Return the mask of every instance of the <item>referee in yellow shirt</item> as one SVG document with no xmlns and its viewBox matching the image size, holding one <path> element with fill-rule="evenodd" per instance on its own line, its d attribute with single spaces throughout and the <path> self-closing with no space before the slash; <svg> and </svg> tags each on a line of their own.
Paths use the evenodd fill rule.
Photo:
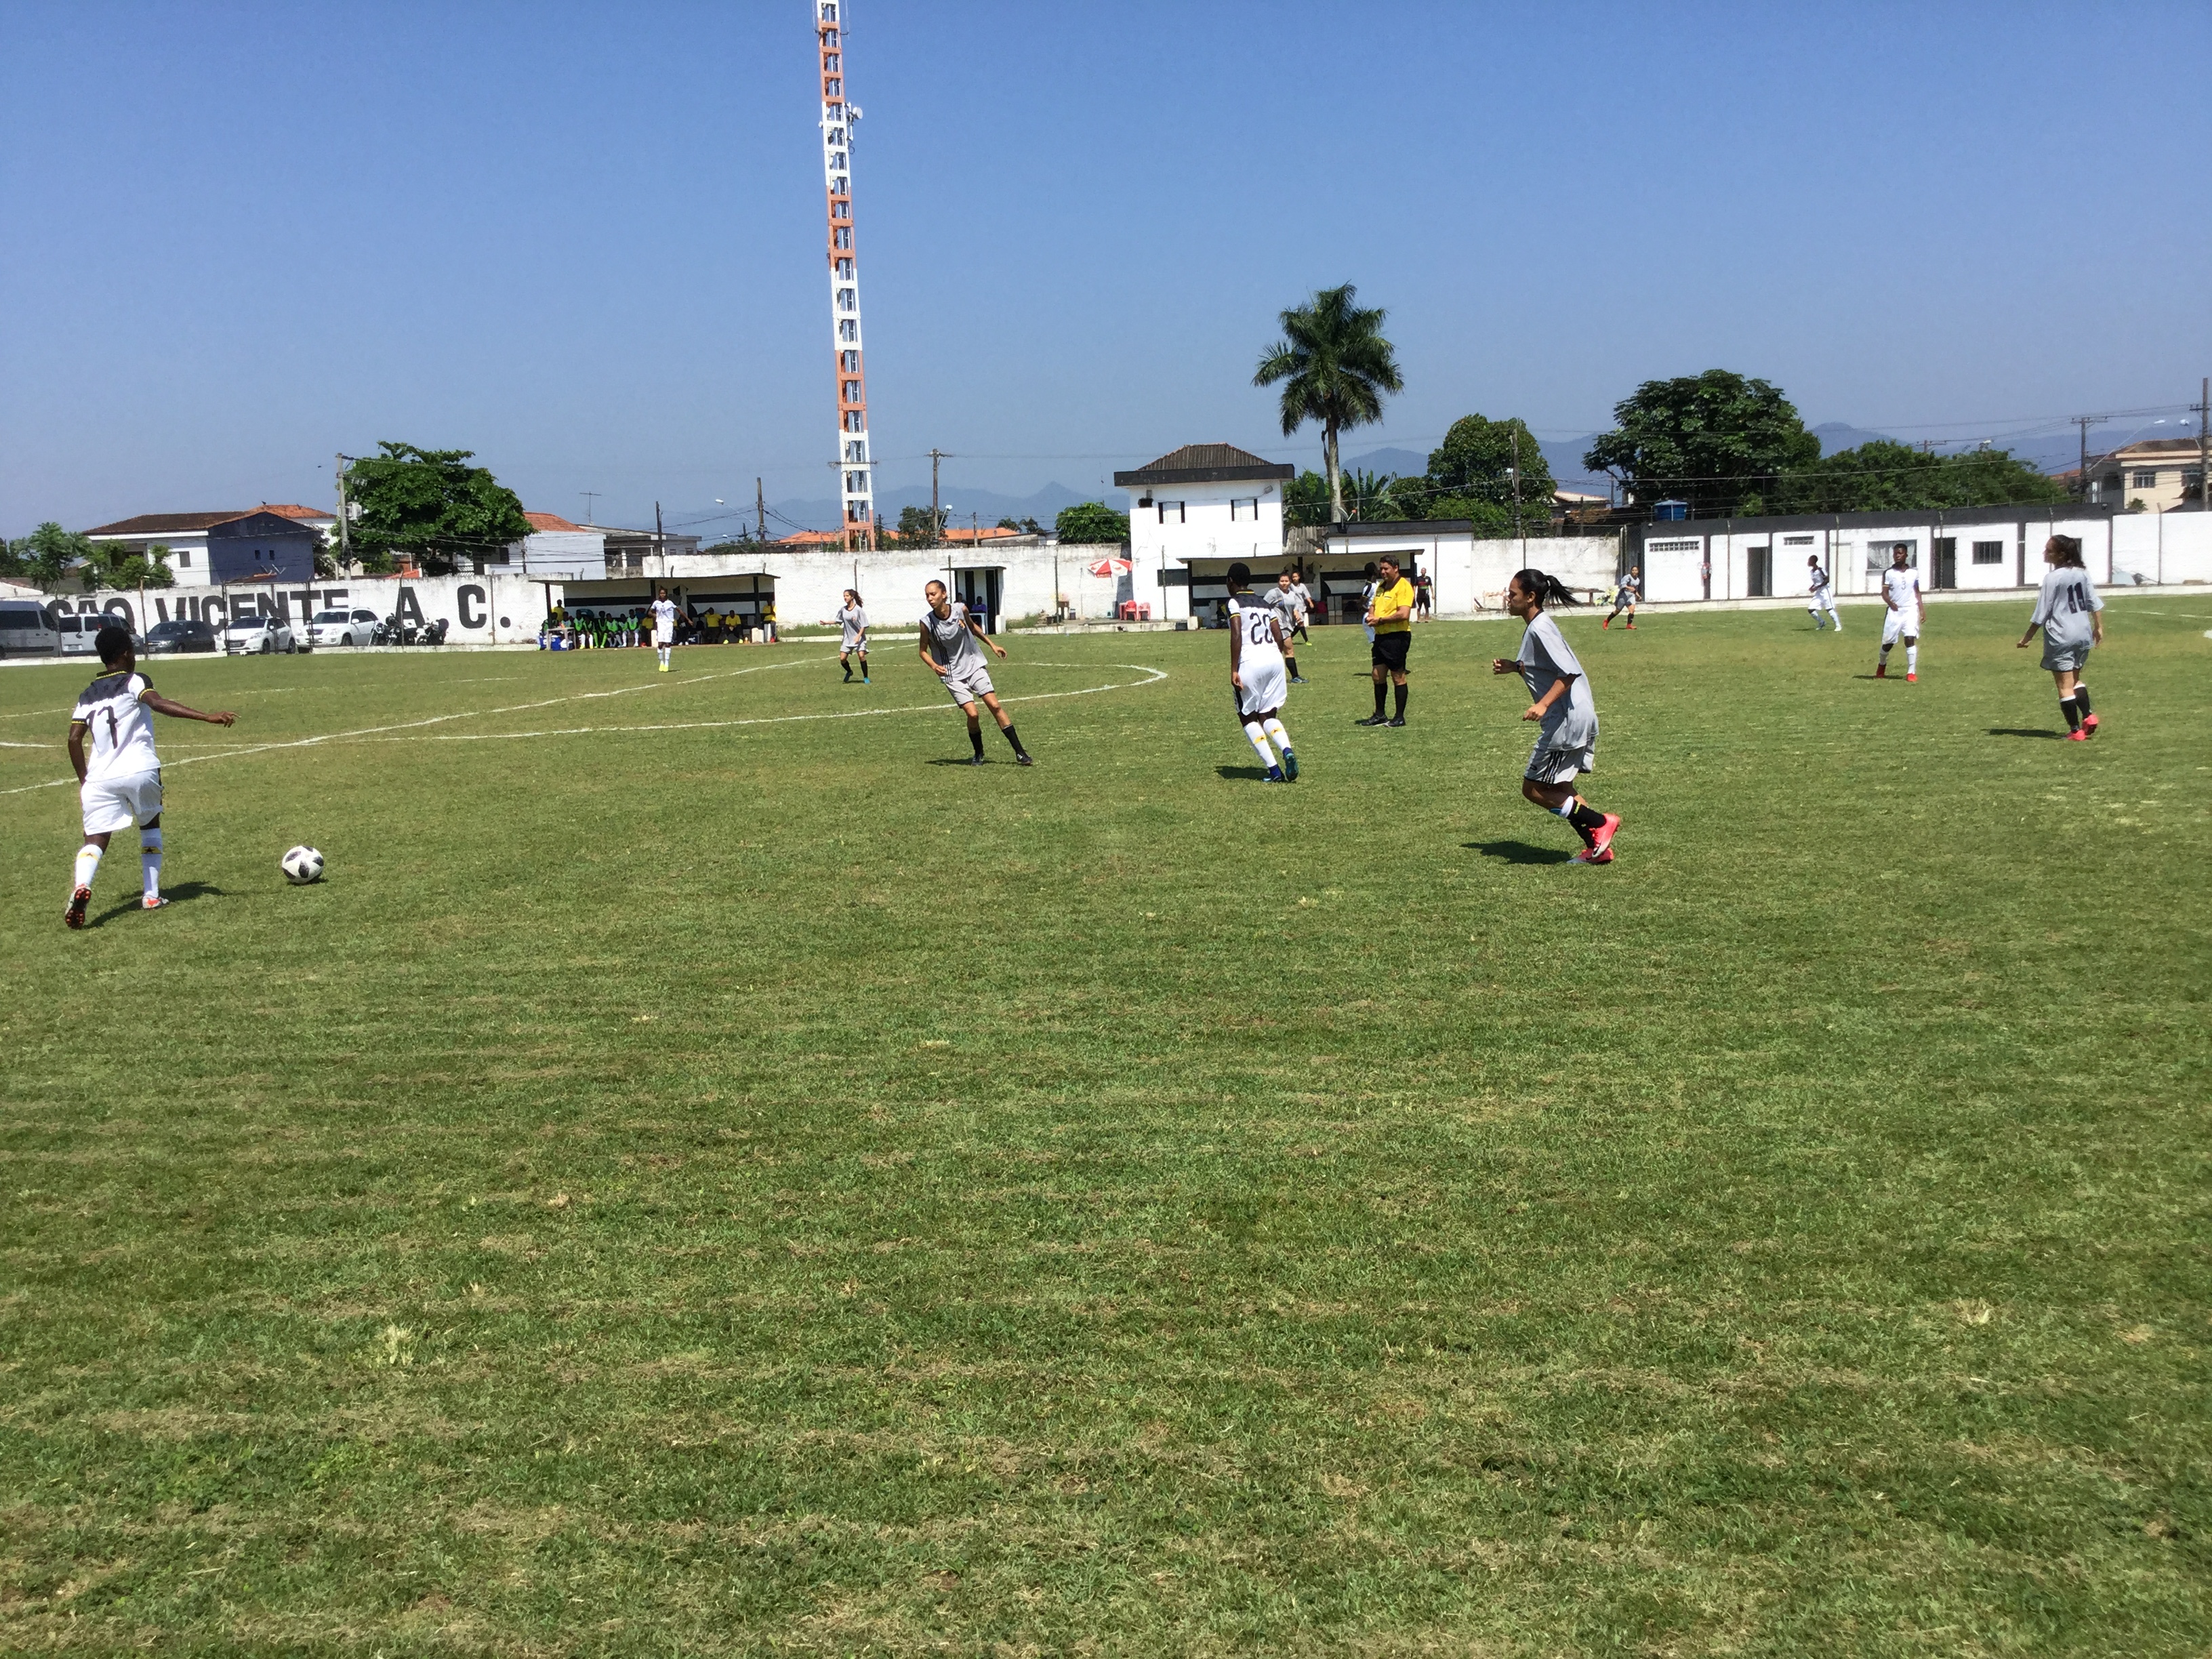
<svg viewBox="0 0 2212 1659">
<path fill-rule="evenodd" d="M 1375 631 L 1370 650 L 1375 708 L 1372 716 L 1356 723 L 1364 726 L 1404 726 L 1407 695 L 1407 668 L 1415 599 L 1413 585 L 1403 577 L 1397 560 L 1385 556 L 1378 559 L 1378 580 L 1364 621 Z M 1395 690 L 1395 714 L 1385 718 L 1385 670 Z"/>
</svg>

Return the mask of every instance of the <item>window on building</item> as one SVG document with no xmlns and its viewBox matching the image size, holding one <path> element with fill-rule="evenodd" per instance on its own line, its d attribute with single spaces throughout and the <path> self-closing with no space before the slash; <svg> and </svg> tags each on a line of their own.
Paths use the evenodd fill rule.
<svg viewBox="0 0 2212 1659">
<path fill-rule="evenodd" d="M 191 564 L 191 554 L 188 551 L 178 553 L 177 562 L 179 568 L 190 568 Z"/>
<path fill-rule="evenodd" d="M 1669 553 L 1697 550 L 1702 544 L 1697 538 L 1686 540 L 1654 541 L 1645 544 L 1644 550 L 1646 553 Z"/>
<path fill-rule="evenodd" d="M 1232 498 L 1230 503 L 1232 521 L 1245 520 L 1256 520 L 1258 514 L 1258 498 Z"/>
<path fill-rule="evenodd" d="M 2131 487 L 2137 489 L 2152 489 L 2157 486 L 2159 477 L 2159 470 L 2153 468 L 2136 469 L 2132 474 Z"/>
<path fill-rule="evenodd" d="M 1972 544 L 1972 562 L 1976 565 L 1997 565 L 2003 562 L 2004 543 L 2001 540 L 1977 540 Z"/>
<path fill-rule="evenodd" d="M 1164 525 L 1169 523 L 1183 524 L 1186 520 L 1184 501 L 1158 501 L 1158 522 Z"/>
<path fill-rule="evenodd" d="M 1783 537 L 1783 544 L 1786 546 L 1809 546 L 1815 544 L 1817 538 L 1811 535 L 1794 535 Z"/>
</svg>

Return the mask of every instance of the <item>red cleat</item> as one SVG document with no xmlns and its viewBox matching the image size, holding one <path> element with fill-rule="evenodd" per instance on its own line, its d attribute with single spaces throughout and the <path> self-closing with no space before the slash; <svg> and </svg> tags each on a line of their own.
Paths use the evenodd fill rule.
<svg viewBox="0 0 2212 1659">
<path fill-rule="evenodd" d="M 74 890 L 64 913 L 65 925 L 72 929 L 81 929 L 86 926 L 86 914 L 92 891 L 88 886 L 78 886 Z"/>
<path fill-rule="evenodd" d="M 2081 735 L 2085 739 L 2094 733 L 2098 729 L 2100 724 L 2098 716 L 2093 713 L 2084 716 L 2081 731 Z"/>
<path fill-rule="evenodd" d="M 2067 734 L 2065 740 L 2072 742 L 2087 742 L 2089 734 L 2085 729 L 2076 729 Z"/>
<path fill-rule="evenodd" d="M 1917 683 L 1917 672 L 1909 672 L 1905 676 L 1908 683 Z"/>
<path fill-rule="evenodd" d="M 1576 853 L 1570 861 L 1582 865 L 1601 865 L 1613 863 L 1615 856 L 1609 846 L 1592 848 L 1585 848 Z"/>
<path fill-rule="evenodd" d="M 1593 831 L 1590 849 L 1593 853 L 1606 854 L 1609 859 L 1611 843 L 1620 825 L 1621 820 L 1618 815 L 1606 814 L 1602 823 Z"/>
<path fill-rule="evenodd" d="M 1875 672 L 1874 678 L 1883 679 L 1887 678 L 1886 664 L 1878 664 Z"/>
</svg>

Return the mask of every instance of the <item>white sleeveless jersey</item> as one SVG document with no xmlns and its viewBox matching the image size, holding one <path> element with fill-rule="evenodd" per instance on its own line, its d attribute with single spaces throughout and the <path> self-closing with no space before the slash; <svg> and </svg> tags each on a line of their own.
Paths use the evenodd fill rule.
<svg viewBox="0 0 2212 1659">
<path fill-rule="evenodd" d="M 1240 672 L 1249 674 L 1283 665 L 1283 654 L 1276 638 L 1275 625 L 1279 613 L 1272 605 L 1249 593 L 1231 596 L 1229 605 L 1231 624 L 1241 630 Z"/>
</svg>

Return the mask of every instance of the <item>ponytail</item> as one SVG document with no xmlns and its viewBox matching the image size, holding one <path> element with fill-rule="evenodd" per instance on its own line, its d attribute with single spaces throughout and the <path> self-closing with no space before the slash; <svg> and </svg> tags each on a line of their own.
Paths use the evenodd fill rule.
<svg viewBox="0 0 2212 1659">
<path fill-rule="evenodd" d="M 2055 533 L 2050 539 L 2051 562 L 2061 567 L 2082 567 L 2084 563 L 2081 541 L 2079 538 Z"/>
<path fill-rule="evenodd" d="M 1557 577 L 1530 568 L 1524 568 L 1515 573 L 1513 580 L 1518 582 L 1523 590 L 1536 599 L 1543 609 L 1577 605 L 1581 603 Z"/>
</svg>

